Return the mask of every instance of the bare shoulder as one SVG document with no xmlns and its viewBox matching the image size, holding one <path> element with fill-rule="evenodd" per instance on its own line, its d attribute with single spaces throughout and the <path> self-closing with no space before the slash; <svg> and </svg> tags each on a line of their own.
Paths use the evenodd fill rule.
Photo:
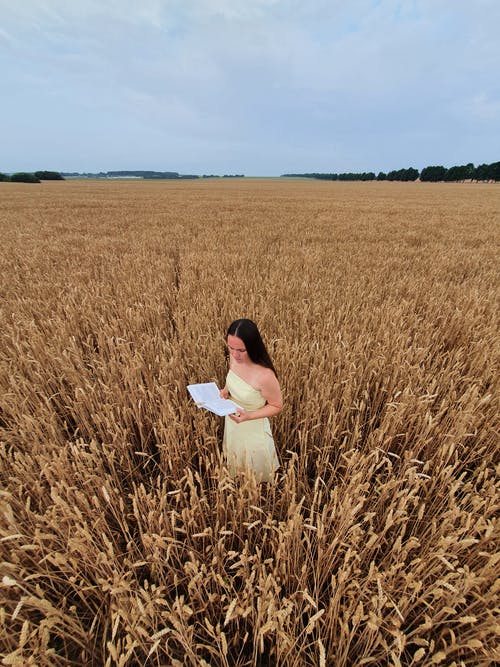
<svg viewBox="0 0 500 667">
<path fill-rule="evenodd" d="M 275 374 L 271 369 L 264 367 L 259 367 L 259 374 L 258 378 L 260 387 L 263 388 L 275 387 L 279 386 L 277 378 Z"/>
<path fill-rule="evenodd" d="M 262 395 L 267 403 L 281 410 L 283 406 L 283 402 L 281 390 L 278 380 L 274 372 L 270 369 L 266 368 L 261 368 L 259 382 L 260 386 L 259 388 Z"/>
</svg>

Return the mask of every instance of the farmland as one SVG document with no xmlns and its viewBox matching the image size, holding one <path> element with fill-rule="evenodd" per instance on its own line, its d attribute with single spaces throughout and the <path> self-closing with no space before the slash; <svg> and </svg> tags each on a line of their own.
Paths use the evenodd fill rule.
<svg viewBox="0 0 500 667">
<path fill-rule="evenodd" d="M 236 179 L 231 181 L 167 182 L 48 182 L 41 185 L 0 184 L 1 217 L 0 390 L 1 487 L 0 550 L 0 655 L 8 665 L 209 665 L 214 666 L 489 665 L 498 659 L 498 360 L 498 266 L 500 187 L 486 184 L 352 183 Z M 276 484 L 261 488 L 250 475 L 231 480 L 221 457 L 222 421 L 190 404 L 185 387 L 190 382 L 225 381 L 224 330 L 238 316 L 257 321 L 278 372 L 286 407 L 271 423 L 282 464 Z"/>
</svg>

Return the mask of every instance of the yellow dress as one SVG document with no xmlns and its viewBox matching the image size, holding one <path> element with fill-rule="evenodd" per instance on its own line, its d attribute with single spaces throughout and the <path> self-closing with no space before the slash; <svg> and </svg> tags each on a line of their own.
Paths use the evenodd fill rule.
<svg viewBox="0 0 500 667">
<path fill-rule="evenodd" d="M 229 471 L 232 476 L 241 471 L 248 469 L 253 470 L 258 480 L 267 482 L 271 480 L 275 471 L 279 466 L 279 462 L 271 431 L 269 419 L 265 418 L 246 421 L 238 424 L 226 416 L 223 443 L 223 448 Z M 227 376 L 226 383 L 231 399 L 247 411 L 252 412 L 261 408 L 267 403 L 261 393 L 246 382 L 230 369 Z"/>
</svg>

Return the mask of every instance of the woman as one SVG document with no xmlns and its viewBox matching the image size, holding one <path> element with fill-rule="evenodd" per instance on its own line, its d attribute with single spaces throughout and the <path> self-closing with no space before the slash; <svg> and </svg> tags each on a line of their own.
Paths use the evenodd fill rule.
<svg viewBox="0 0 500 667">
<path fill-rule="evenodd" d="M 238 319 L 229 326 L 226 339 L 229 356 L 229 369 L 225 385 L 219 394 L 224 398 L 230 398 L 244 409 L 225 418 L 223 449 L 231 475 L 246 469 L 253 470 L 258 480 L 264 482 L 270 481 L 279 464 L 269 422 L 269 418 L 278 414 L 283 406 L 281 391 L 274 367 L 255 323 L 247 319 Z"/>
</svg>

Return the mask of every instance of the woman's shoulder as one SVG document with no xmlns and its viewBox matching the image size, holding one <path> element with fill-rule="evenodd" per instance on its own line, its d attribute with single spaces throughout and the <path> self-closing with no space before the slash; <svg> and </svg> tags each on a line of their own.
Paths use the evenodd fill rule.
<svg viewBox="0 0 500 667">
<path fill-rule="evenodd" d="M 270 368 L 260 365 L 258 367 L 260 373 L 262 377 L 276 377 L 274 371 Z"/>
<path fill-rule="evenodd" d="M 259 366 L 257 372 L 257 376 L 260 386 L 269 385 L 270 383 L 273 384 L 278 382 L 275 374 L 273 370 L 267 367 Z"/>
</svg>

